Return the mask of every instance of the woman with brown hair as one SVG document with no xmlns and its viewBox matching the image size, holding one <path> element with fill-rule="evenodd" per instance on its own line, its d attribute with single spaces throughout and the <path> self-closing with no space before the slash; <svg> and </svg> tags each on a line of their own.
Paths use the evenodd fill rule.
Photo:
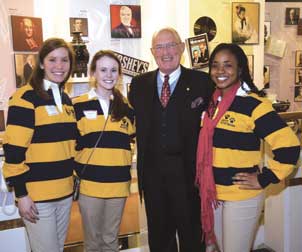
<svg viewBox="0 0 302 252">
<path fill-rule="evenodd" d="M 4 175 L 8 184 L 14 188 L 20 215 L 24 221 L 31 247 L 32 252 L 62 252 L 69 222 L 72 201 L 74 156 L 75 141 L 77 133 L 73 107 L 70 98 L 64 93 L 63 88 L 71 73 L 74 59 L 72 49 L 63 39 L 51 38 L 44 42 L 38 55 L 38 61 L 28 84 L 17 90 L 10 100 L 8 113 L 7 124 L 3 145 L 5 154 Z"/>
<path fill-rule="evenodd" d="M 130 142 L 135 133 L 134 120 L 134 116 L 132 108 L 128 105 L 127 101 L 117 89 L 116 86 L 121 77 L 121 63 L 112 51 L 101 50 L 95 54 L 90 65 L 90 74 L 94 87 L 89 92 L 75 99 L 74 104 L 78 129 L 80 133 L 77 143 L 77 154 L 75 159 L 77 163 L 77 175 L 81 178 L 79 203 L 84 229 L 84 243 L 86 252 L 97 251 L 119 251 L 118 246 L 118 236 L 119 228 L 126 199 L 130 192 L 130 169 L 132 161 L 131 156 Z"/>
</svg>

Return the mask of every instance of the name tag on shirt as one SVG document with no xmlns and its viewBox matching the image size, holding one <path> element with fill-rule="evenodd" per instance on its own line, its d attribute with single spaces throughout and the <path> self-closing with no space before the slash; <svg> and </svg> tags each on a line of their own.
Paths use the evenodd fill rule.
<svg viewBox="0 0 302 252">
<path fill-rule="evenodd" d="M 58 115 L 59 113 L 59 112 L 56 107 L 57 106 L 52 105 L 49 105 L 45 106 L 47 112 L 49 116 Z"/>
<path fill-rule="evenodd" d="M 86 118 L 90 120 L 96 119 L 97 117 L 97 110 L 84 110 L 83 112 Z"/>
</svg>

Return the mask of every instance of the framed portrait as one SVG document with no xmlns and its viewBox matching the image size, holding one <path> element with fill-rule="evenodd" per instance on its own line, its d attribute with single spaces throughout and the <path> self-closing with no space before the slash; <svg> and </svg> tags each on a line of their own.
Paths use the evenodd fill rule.
<svg viewBox="0 0 302 252">
<path fill-rule="evenodd" d="M 295 88 L 294 101 L 297 102 L 302 102 L 302 85 L 296 85 Z"/>
<path fill-rule="evenodd" d="M 264 21 L 264 44 L 266 44 L 268 38 L 271 34 L 271 21 Z"/>
<path fill-rule="evenodd" d="M 248 60 L 248 64 L 250 73 L 252 79 L 254 79 L 254 55 L 246 55 Z"/>
<path fill-rule="evenodd" d="M 302 68 L 296 68 L 295 71 L 295 81 L 296 85 L 302 85 Z"/>
<path fill-rule="evenodd" d="M 259 44 L 259 11 L 260 7 L 259 3 L 245 2 L 232 2 L 232 42 L 238 44 Z"/>
<path fill-rule="evenodd" d="M 209 53 L 208 42 L 207 33 L 205 33 L 197 36 L 191 37 L 187 39 L 186 38 L 186 43 L 189 55 L 190 63 L 192 68 L 197 70 L 203 68 L 208 67 L 209 61 Z"/>
<path fill-rule="evenodd" d="M 39 50 L 43 42 L 42 22 L 41 18 L 22 16 L 11 16 L 12 33 L 13 47 L 14 51 L 21 52 L 35 52 Z"/>
<path fill-rule="evenodd" d="M 270 88 L 270 66 L 266 65 L 264 65 L 263 72 L 263 88 L 266 89 Z"/>
<path fill-rule="evenodd" d="M 285 9 L 285 25 L 297 25 L 298 23 L 298 22 L 300 15 L 300 8 L 292 8 L 290 7 Z"/>
<path fill-rule="evenodd" d="M 71 17 L 69 18 L 70 32 L 70 36 L 72 36 L 73 32 L 80 32 L 82 36 L 87 37 L 88 35 L 88 18 Z"/>
<path fill-rule="evenodd" d="M 297 50 L 295 54 L 295 66 L 298 67 L 302 67 L 302 50 Z"/>
<path fill-rule="evenodd" d="M 111 31 L 111 38 L 141 38 L 141 7 L 138 5 L 110 5 L 110 9 Z"/>
<path fill-rule="evenodd" d="M 30 53 L 26 54 L 15 54 L 14 57 L 15 69 L 16 87 L 18 88 L 28 83 L 29 79 L 36 64 L 38 60 L 38 54 L 36 53 Z"/>
</svg>

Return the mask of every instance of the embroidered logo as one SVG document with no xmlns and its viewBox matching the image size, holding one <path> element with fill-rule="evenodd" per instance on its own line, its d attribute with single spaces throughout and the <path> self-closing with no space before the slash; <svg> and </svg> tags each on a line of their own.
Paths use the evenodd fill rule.
<svg viewBox="0 0 302 252">
<path fill-rule="evenodd" d="M 75 118 L 75 113 L 73 109 L 74 108 L 71 108 L 65 107 L 65 110 L 68 116 L 73 116 L 71 117 Z"/>
<path fill-rule="evenodd" d="M 226 125 L 230 126 L 231 127 L 235 127 L 235 125 L 236 119 L 229 114 L 225 114 L 220 123 Z"/>
<path fill-rule="evenodd" d="M 120 128 L 127 130 L 128 130 L 128 126 L 129 124 L 126 119 L 122 119 L 121 122 Z"/>
</svg>

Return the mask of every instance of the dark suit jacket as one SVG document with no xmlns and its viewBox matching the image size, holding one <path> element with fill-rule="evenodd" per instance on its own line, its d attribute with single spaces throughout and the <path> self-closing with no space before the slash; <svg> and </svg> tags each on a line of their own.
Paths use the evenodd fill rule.
<svg viewBox="0 0 302 252">
<path fill-rule="evenodd" d="M 180 85 L 181 91 L 182 96 L 178 95 L 176 99 L 180 121 L 180 132 L 182 132 L 182 154 L 184 162 L 186 176 L 186 180 L 189 186 L 194 187 L 196 150 L 199 131 L 201 114 L 207 105 L 214 88 L 210 83 L 208 75 L 206 73 L 181 67 L 181 74 L 177 86 Z M 137 165 L 139 184 L 139 189 L 140 195 L 142 195 L 143 183 L 142 185 L 145 164 L 144 159 L 147 154 L 146 149 L 148 145 L 148 137 L 151 130 L 151 125 L 153 98 L 157 91 L 157 77 L 158 69 L 133 78 L 130 88 L 129 96 L 129 100 L 135 110 L 137 137 L 137 146 L 138 152 L 137 161 Z"/>
<path fill-rule="evenodd" d="M 111 37 L 114 38 L 140 38 L 141 36 L 141 32 L 139 28 L 137 27 L 131 26 L 131 28 L 133 32 L 133 34 L 131 34 L 127 28 L 121 23 L 121 24 L 116 27 L 112 29 L 111 33 Z"/>
</svg>

